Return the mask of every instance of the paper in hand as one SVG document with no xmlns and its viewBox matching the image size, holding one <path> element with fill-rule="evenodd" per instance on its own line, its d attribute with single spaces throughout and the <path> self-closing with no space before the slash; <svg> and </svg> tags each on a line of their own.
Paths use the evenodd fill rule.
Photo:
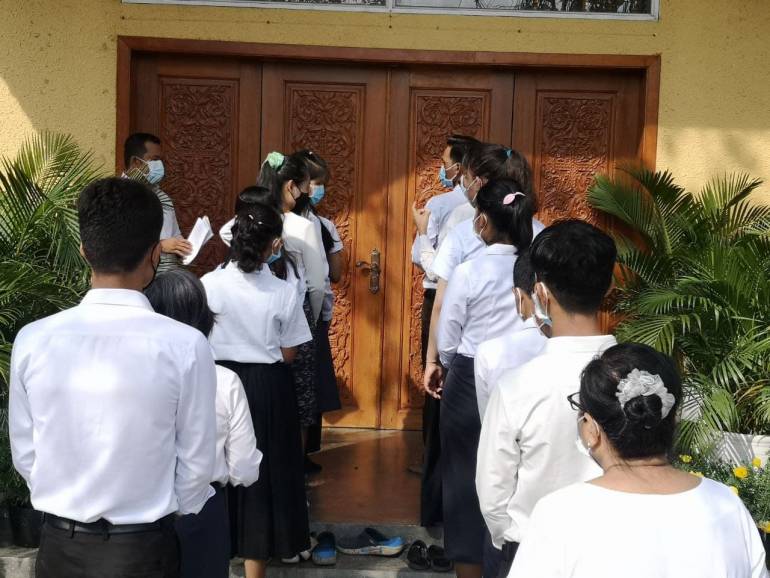
<svg viewBox="0 0 770 578">
<path fill-rule="evenodd" d="M 192 252 L 183 259 L 183 264 L 188 265 L 193 262 L 202 247 L 213 237 L 213 233 L 208 216 L 204 216 L 197 219 L 191 232 L 187 240 L 192 246 Z"/>
</svg>

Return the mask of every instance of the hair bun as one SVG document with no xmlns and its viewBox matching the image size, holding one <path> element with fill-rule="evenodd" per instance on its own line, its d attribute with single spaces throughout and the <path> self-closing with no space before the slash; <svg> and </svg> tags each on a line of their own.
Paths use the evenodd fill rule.
<svg viewBox="0 0 770 578">
<path fill-rule="evenodd" d="M 662 400 L 657 396 L 651 396 L 638 396 L 631 399 L 624 406 L 623 411 L 628 421 L 632 424 L 640 426 L 648 430 L 656 428 L 663 420 L 662 415 Z"/>
</svg>

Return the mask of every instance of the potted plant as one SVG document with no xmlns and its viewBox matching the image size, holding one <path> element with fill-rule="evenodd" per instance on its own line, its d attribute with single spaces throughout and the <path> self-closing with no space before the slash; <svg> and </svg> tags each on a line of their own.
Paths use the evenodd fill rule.
<svg viewBox="0 0 770 578">
<path fill-rule="evenodd" d="M 69 136 L 45 133 L 32 138 L 22 145 L 16 157 L 0 159 L 0 433 L 0 475 L 2 479 L 3 504 L 9 510 L 17 544 L 36 547 L 42 515 L 31 508 L 27 486 L 12 466 L 7 423 L 8 391 L 11 348 L 17 333 L 24 325 L 77 303 L 88 287 L 88 269 L 80 254 L 76 204 L 79 193 L 89 182 L 98 177 L 91 154 L 82 152 Z"/>
<path fill-rule="evenodd" d="M 646 343 L 676 358 L 682 372 L 686 394 L 680 438 L 684 447 L 716 447 L 733 463 L 745 463 L 760 454 L 766 459 L 770 448 L 770 259 L 770 207 L 759 205 L 751 197 L 762 182 L 744 175 L 718 177 L 707 184 L 696 195 L 677 185 L 670 173 L 626 167 L 616 180 L 598 176 L 589 192 L 590 205 L 614 218 L 620 224 L 615 235 L 619 250 L 618 299 L 615 309 L 621 320 L 616 333 L 620 340 Z"/>
</svg>

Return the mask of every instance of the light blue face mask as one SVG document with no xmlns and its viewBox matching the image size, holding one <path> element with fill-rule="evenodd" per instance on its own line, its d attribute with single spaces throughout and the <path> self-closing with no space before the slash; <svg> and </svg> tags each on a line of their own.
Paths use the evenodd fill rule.
<svg viewBox="0 0 770 578">
<path fill-rule="evenodd" d="M 157 184 L 162 181 L 165 175 L 165 169 L 162 160 L 152 160 L 150 161 L 145 161 L 148 168 L 148 172 L 146 176 L 147 181 L 151 184 Z"/>
<path fill-rule="evenodd" d="M 325 196 L 325 185 L 316 185 L 312 187 L 310 197 L 311 204 L 314 206 L 318 205 Z"/>
<path fill-rule="evenodd" d="M 277 253 L 272 253 L 268 259 L 266 264 L 270 265 L 277 261 L 277 260 L 281 258 L 282 254 L 282 250 L 280 248 Z"/>
<path fill-rule="evenodd" d="M 448 189 L 454 188 L 454 184 L 453 180 L 448 178 L 446 168 L 443 163 L 439 171 L 439 179 L 442 185 L 443 186 Z"/>
</svg>

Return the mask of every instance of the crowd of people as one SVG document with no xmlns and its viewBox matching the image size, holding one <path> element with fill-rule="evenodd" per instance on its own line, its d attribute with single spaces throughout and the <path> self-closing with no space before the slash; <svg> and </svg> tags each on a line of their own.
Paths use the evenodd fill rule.
<svg viewBox="0 0 770 578">
<path fill-rule="evenodd" d="M 179 263 L 193 248 L 180 235 L 172 199 L 159 188 L 164 175 L 161 140 L 142 132 L 125 141 L 125 174 L 93 182 L 81 192 L 77 206 L 83 255 L 92 270 L 91 289 L 79 305 L 26 326 L 15 340 L 11 365 L 9 423 L 14 464 L 29 486 L 33 506 L 45 514 L 36 570 L 37 577 L 227 577 L 231 557 L 244 558 L 246 578 L 263 578 L 270 558 L 292 563 L 308 557 L 311 545 L 305 475 L 318 467 L 306 456 L 320 446 L 321 414 L 340 408 L 328 336 L 334 301 L 331 285 L 341 277 L 341 242 L 333 223 L 315 213 L 331 174 L 325 161 L 313 151 L 271 152 L 261 166 L 258 183 L 239 192 L 231 219 L 219 232 L 229 249 L 226 261 L 199 279 Z M 727 487 L 676 470 L 669 464 L 682 389 L 673 361 L 645 346 L 618 343 L 602 331 L 598 310 L 612 282 L 617 250 L 611 237 L 585 221 L 569 220 L 546 227 L 535 218 L 538 207 L 529 163 L 517 150 L 453 135 L 442 154 L 439 182 L 449 190 L 412 211 L 418 231 L 411 258 L 424 271 L 423 348 L 425 392 L 422 524 L 443 525 L 446 554 L 459 578 L 573 578 L 676 576 L 766 578 L 763 544 L 744 505 Z"/>
</svg>

